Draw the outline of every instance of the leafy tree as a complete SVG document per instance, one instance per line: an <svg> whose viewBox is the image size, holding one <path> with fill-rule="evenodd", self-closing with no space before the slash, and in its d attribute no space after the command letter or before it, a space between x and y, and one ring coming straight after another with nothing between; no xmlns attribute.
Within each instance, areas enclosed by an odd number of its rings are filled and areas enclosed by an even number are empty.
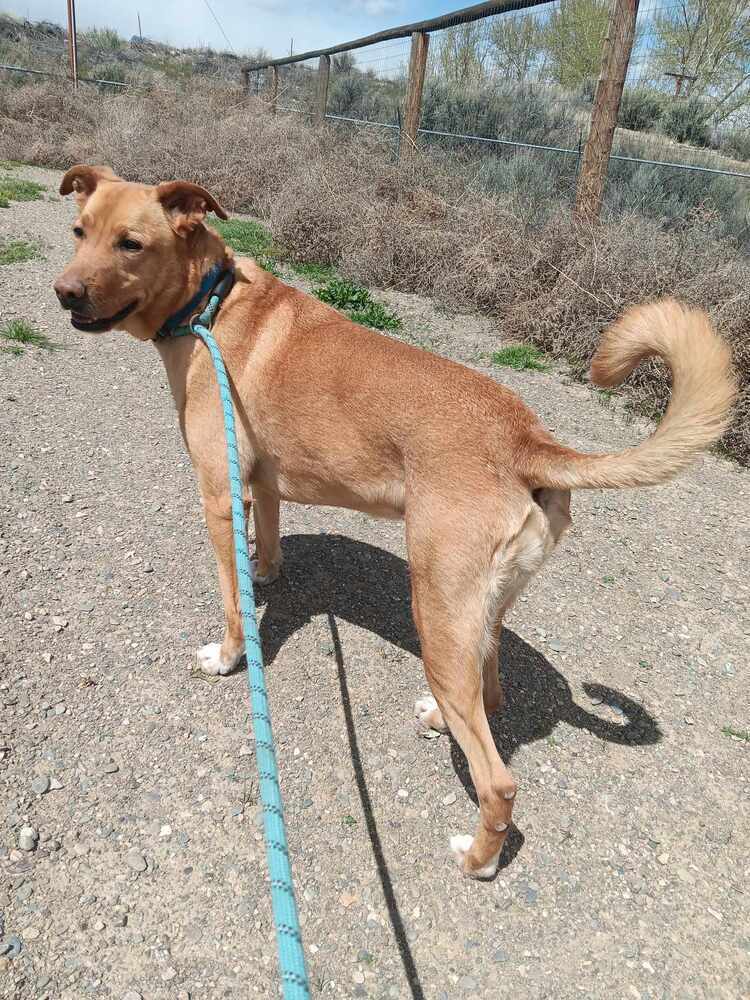
<svg viewBox="0 0 750 1000"><path fill-rule="evenodd" d="M609 0L560 0L559 5L552 10L544 26L543 33L550 73L554 81L565 87L575 88L587 81L599 77L603 42L606 35L611 6Z"/></svg>
<svg viewBox="0 0 750 1000"><path fill-rule="evenodd" d="M489 51L486 28L480 20L455 26L441 32L437 53L437 63L433 68L447 83L462 86L480 83L486 78L486 67Z"/></svg>
<svg viewBox="0 0 750 1000"><path fill-rule="evenodd" d="M526 13L515 16L509 14L498 16L491 21L489 32L490 53L493 62L501 76L507 80L517 82L527 81L533 76L539 77L544 75L546 64L546 54L544 48L544 28L542 18Z"/></svg>
<svg viewBox="0 0 750 1000"><path fill-rule="evenodd" d="M750 101L750 0L680 0L667 8L655 18L653 59L654 67L661 73L674 74L682 96L704 99L706 118L713 117L717 123L730 117Z"/></svg>

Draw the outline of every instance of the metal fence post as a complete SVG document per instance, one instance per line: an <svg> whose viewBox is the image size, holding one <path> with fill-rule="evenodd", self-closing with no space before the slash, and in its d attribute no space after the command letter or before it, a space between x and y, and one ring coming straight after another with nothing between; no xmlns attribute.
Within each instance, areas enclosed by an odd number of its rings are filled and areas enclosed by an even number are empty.
<svg viewBox="0 0 750 1000"><path fill-rule="evenodd" d="M575 216L585 221L593 222L599 219L612 146L624 83L634 40L639 0L613 0L607 36L604 43L600 74L597 84L591 116L589 133L585 148L577 189L574 212Z"/></svg>
<svg viewBox="0 0 750 1000"><path fill-rule="evenodd" d="M329 83L331 61L330 56L324 54L319 57L318 72L317 111L317 118L320 123L324 123L326 114Z"/></svg>
<svg viewBox="0 0 750 1000"><path fill-rule="evenodd" d="M407 88L404 111L404 121L401 137L400 154L412 154L417 148L417 136L420 123L422 97L429 42L429 33L416 31L411 34L411 47Z"/></svg>

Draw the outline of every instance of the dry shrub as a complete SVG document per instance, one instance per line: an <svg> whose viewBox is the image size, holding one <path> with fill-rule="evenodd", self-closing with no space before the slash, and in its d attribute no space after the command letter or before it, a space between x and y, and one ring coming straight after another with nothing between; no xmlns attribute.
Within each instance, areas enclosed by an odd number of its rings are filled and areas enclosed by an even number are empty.
<svg viewBox="0 0 750 1000"><path fill-rule="evenodd" d="M0 156L63 168L82 160L108 163L124 177L150 182L181 177L206 185L230 211L252 211L267 220L276 240L292 259L334 264L349 276L374 285L434 295L450 306L478 308L497 317L501 336L534 342L584 374L602 330L629 304L671 294L708 310L732 347L743 391L724 446L743 462L750 462L750 312L747 305L750 263L741 247L722 236L719 219L702 210L666 226L637 214L592 229L573 223L568 206L551 207L543 223L522 215L518 202L482 190L466 160L438 151L395 164L390 139L370 130L316 129L295 118L270 116L260 103L237 91L213 89L107 96L82 91L77 95L48 83L2 90L0 94ZM638 406L653 414L662 411L669 394L669 375L661 365L652 362L633 375L630 390Z"/></svg>

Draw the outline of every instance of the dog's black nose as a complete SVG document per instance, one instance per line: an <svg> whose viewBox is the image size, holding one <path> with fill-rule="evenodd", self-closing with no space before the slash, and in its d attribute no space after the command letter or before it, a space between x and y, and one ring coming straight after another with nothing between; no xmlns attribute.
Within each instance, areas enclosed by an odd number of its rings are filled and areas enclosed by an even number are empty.
<svg viewBox="0 0 750 1000"><path fill-rule="evenodd" d="M63 274L54 282L54 289L60 303L64 308L74 310L84 304L87 292L86 287L79 279L67 277Z"/></svg>

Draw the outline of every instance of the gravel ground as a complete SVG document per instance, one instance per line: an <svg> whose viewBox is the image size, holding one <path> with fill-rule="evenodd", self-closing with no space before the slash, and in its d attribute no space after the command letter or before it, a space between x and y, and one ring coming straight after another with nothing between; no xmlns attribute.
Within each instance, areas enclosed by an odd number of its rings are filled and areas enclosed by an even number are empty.
<svg viewBox="0 0 750 1000"><path fill-rule="evenodd" d="M750 729L745 671L749 638L747 472L710 456L673 485L654 490L576 494L573 531L511 615L502 653L508 708L493 730L520 783L514 831L497 879L483 884L463 879L448 854L448 835L473 831L477 811L464 759L450 738L420 739L412 723L412 704L424 685L409 608L402 526L343 511L284 507L285 578L261 595L262 626L291 847L314 996L414 998L737 998L750 996L748 906L748 742L721 731ZM241 674L212 683L193 674L194 648L220 636L221 612L213 559L160 361L153 349L117 334L88 338L73 331L56 306L50 283L68 256L72 206L50 198L0 211L3 235L40 239L46 259L0 268L2 319L23 315L60 347L1 355L0 616L0 996L9 1000L176 1000L279 995L245 683ZM569 443L588 449L625 446L646 430L562 375L496 371ZM448 349L451 318L402 295L408 335ZM460 356L489 349L492 332L486 320L458 317ZM59 174L24 170L56 190Z"/></svg>

